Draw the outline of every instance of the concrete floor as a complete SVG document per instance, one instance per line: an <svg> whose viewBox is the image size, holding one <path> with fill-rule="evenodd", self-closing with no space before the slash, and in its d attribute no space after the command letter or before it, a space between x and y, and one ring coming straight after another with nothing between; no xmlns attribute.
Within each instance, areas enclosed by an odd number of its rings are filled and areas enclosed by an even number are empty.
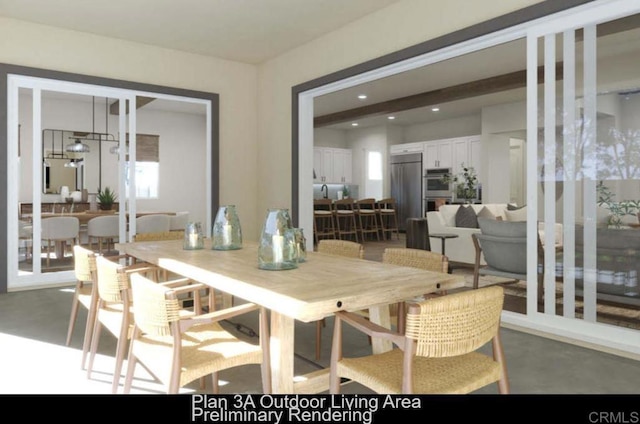
<svg viewBox="0 0 640 424"><path fill-rule="evenodd" d="M110 390L116 339L104 331L102 336L94 373L91 379L87 379L86 373L80 368L81 348L86 312L81 310L70 347L64 345L73 291L72 287L63 287L0 294L0 394L109 394ZM503 328L502 333L512 394L640 394L640 361L625 358ZM315 323L296 323L296 374L302 374L328 366L333 320L329 317L323 333L322 358L316 362L314 358L315 340ZM259 366L251 365L221 372L221 393L261 393ZM366 337L347 328L345 332L345 355L361 355L371 351ZM143 369L138 368L132 393L164 393L164 388L155 382ZM343 393L371 393L367 389L354 383L343 386ZM257 330L256 316L252 316L232 320ZM482 394L496 394L497 387L492 385L475 392ZM200 391L196 383L182 390L186 393ZM234 325L226 324L231 331L236 331Z"/></svg>

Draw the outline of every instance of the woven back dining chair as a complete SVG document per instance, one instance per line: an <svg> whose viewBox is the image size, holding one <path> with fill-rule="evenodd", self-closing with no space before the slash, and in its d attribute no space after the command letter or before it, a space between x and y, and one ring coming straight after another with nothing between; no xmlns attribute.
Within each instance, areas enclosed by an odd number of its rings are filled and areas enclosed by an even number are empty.
<svg viewBox="0 0 640 424"><path fill-rule="evenodd" d="M323 253L359 259L364 259L364 246L359 243L347 240L341 240L323 239L318 242L317 249L318 253ZM315 354L316 360L320 359L321 353L322 328L326 326L326 321L324 318L316 322L316 347Z"/></svg>
<svg viewBox="0 0 640 424"><path fill-rule="evenodd" d="M96 256L94 252L79 245L74 245L74 273L76 280L66 341L66 346L70 345L79 309L82 305L87 311L87 315L83 343L83 347L81 367L85 369L86 360L91 340L91 336L93 329L97 300L96 287Z"/></svg>
<svg viewBox="0 0 640 424"><path fill-rule="evenodd" d="M420 249L406 248L386 248L383 253L382 262L384 263L416 268L430 271L448 273L448 266L449 262L447 256L434 252ZM404 334L404 326L405 302L399 302L390 308L391 317L396 319L397 330L400 334ZM446 291L439 291L438 294L446 294ZM429 297L433 295L425 295L425 297Z"/></svg>
<svg viewBox="0 0 640 424"><path fill-rule="evenodd" d="M213 312L188 316L180 316L178 294L202 290L204 284L158 284L139 274L132 274L131 279L134 316L135 324L130 347L124 389L124 393L129 393L132 385L136 364L140 363L167 387L167 393L176 394L180 388L195 380L212 374L213 384L213 393L219 393L218 371L249 364L261 364L262 388L264 393L271 393L271 380L269 350L269 335L265 308L249 303ZM259 344L254 344L238 339L219 325L220 321L248 313L259 310Z"/></svg>
<svg viewBox="0 0 640 424"><path fill-rule="evenodd" d="M157 268L145 263L129 265L123 265L115 260L99 255L96 259L96 267L97 299L95 310L94 326L92 331L89 358L87 369L87 378L91 378L96 353L99 344L101 329L105 328L117 339L115 366L112 383L112 393L116 393L119 383L121 371L127 348L130 334L132 319L132 314L130 296L130 284L129 277L132 272L145 272L157 279Z"/></svg>
<svg viewBox="0 0 640 424"><path fill-rule="evenodd" d="M345 378L359 383L380 394L467 394L493 383L497 383L499 393L506 394L510 392L505 358L500 338L500 319L504 297L503 287L492 286L480 289L465 291L429 299L410 305L406 320L406 333L402 335L370 322L360 315L342 311L336 313L330 370L330 393L335 394L340 393L340 379ZM397 347L385 353L347 358L342 356L342 326L344 322L372 337L379 337L390 341ZM484 353L481 348L490 341L492 345L492 354Z"/></svg>

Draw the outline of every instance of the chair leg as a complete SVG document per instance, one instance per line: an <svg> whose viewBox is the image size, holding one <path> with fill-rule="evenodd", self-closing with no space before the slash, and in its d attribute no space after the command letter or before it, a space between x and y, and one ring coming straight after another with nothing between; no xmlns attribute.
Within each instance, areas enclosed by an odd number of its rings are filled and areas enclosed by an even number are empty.
<svg viewBox="0 0 640 424"><path fill-rule="evenodd" d="M77 319L79 301L78 300L78 292L80 287L82 287L81 283L77 284L75 289L73 301L68 329L66 341L66 346L70 345L72 335L75 325L76 317Z"/></svg>
<svg viewBox="0 0 640 424"><path fill-rule="evenodd" d="M102 305L98 304L94 323L94 327L91 338L91 343L89 357L89 361L87 367L87 378L90 379L94 361L100 337L101 327L99 320L99 309Z"/></svg>

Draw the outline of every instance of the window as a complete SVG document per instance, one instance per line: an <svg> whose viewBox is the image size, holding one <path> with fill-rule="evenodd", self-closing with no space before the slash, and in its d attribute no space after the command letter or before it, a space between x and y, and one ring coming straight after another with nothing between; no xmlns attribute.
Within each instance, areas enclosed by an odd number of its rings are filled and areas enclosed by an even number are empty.
<svg viewBox="0 0 640 424"><path fill-rule="evenodd" d="M154 199L158 198L159 175L159 138L157 135L137 134L136 139L136 164L135 168L136 194L136 199ZM128 159L125 165L126 169L126 175L129 176L129 163ZM127 176L126 183L126 193L129 194L129 181Z"/></svg>
<svg viewBox="0 0 640 424"><path fill-rule="evenodd" d="M136 192L136 199L153 199L158 198L159 172L159 162L136 162L135 170ZM127 177L126 182L126 189L127 197L129 194L129 181ZM129 162L125 164L126 170L126 175L129 175Z"/></svg>
<svg viewBox="0 0 640 424"><path fill-rule="evenodd" d="M382 180L382 156L380 152L376 151L370 151L368 154L368 180Z"/></svg>

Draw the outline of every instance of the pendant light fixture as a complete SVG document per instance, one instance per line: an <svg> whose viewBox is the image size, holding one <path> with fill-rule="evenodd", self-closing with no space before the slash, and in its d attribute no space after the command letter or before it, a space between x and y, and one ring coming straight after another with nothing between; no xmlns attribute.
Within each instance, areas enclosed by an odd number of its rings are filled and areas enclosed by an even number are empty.
<svg viewBox="0 0 640 424"><path fill-rule="evenodd" d="M90 152L90 149L88 145L83 143L82 142L79 138L76 138L74 143L72 144L67 145L66 150L67 152L80 153L86 153Z"/></svg>
<svg viewBox="0 0 640 424"><path fill-rule="evenodd" d="M77 168L85 164L83 159L70 159L70 161L64 164L64 167L67 168Z"/></svg>

